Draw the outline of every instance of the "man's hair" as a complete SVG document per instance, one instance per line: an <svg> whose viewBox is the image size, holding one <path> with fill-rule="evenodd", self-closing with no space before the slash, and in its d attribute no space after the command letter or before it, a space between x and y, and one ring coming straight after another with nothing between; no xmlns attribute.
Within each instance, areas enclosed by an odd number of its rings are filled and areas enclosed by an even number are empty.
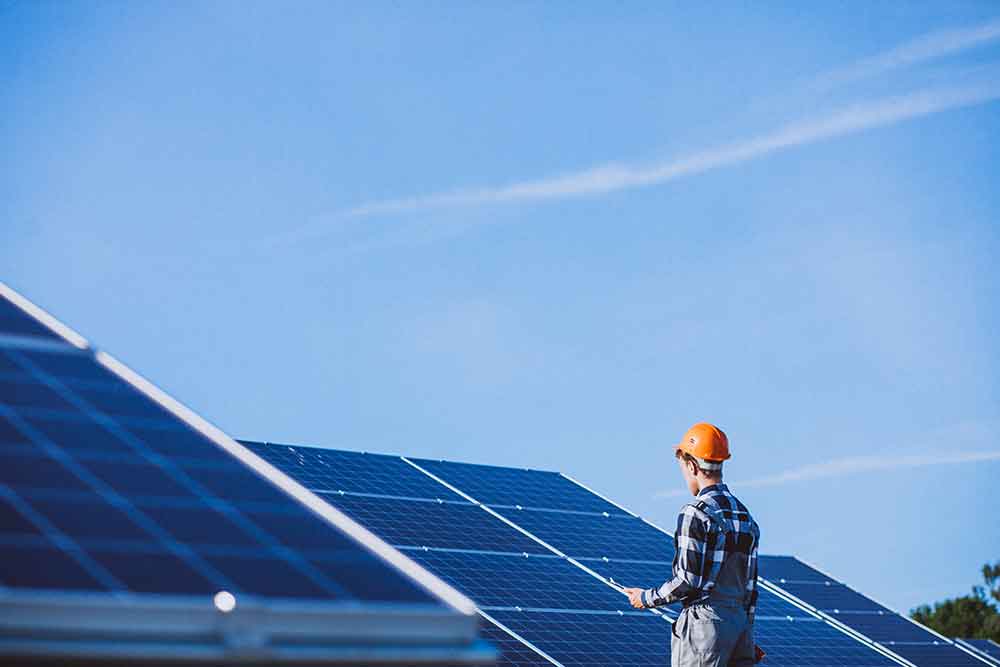
<svg viewBox="0 0 1000 667"><path fill-rule="evenodd" d="M703 468L699 459L688 453L677 449L675 456L678 458L683 458L684 462L689 462L695 465L700 471L704 475L711 478L722 478L722 469L721 467L715 470L710 470Z"/></svg>

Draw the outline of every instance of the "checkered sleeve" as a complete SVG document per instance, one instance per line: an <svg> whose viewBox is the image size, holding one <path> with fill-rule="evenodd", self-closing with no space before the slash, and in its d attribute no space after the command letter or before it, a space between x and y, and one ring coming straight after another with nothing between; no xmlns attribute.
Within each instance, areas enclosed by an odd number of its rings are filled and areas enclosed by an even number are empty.
<svg viewBox="0 0 1000 667"><path fill-rule="evenodd" d="M749 600L749 606L748 610L751 620L755 615L756 606L758 595L758 550L757 541L759 537L756 525L754 525L754 544L749 557L749 565L750 575L747 582L747 597Z"/></svg>
<svg viewBox="0 0 1000 667"><path fill-rule="evenodd" d="M645 607L655 607L683 600L698 591L708 592L713 585L725 554L719 535L712 522L705 514L692 505L686 505L679 514L676 531L677 550L674 557L672 578L659 587L644 590L642 600Z"/></svg>

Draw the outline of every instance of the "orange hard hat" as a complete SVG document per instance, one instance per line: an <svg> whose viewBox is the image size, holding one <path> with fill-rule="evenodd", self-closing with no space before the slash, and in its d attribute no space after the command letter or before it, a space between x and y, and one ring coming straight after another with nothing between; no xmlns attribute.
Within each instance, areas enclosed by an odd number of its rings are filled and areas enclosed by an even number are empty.
<svg viewBox="0 0 1000 667"><path fill-rule="evenodd" d="M708 423L697 423L687 431L680 443L676 445L675 449L686 453L704 462L711 464L720 464L716 467L721 467L721 462L730 458L729 445L727 436L720 428Z"/></svg>

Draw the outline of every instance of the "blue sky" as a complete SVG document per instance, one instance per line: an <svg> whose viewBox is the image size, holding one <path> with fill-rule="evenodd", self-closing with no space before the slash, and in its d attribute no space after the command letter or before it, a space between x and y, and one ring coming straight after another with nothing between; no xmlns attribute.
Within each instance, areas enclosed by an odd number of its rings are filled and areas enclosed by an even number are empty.
<svg viewBox="0 0 1000 667"><path fill-rule="evenodd" d="M696 420L714 420L730 433L734 454L726 478L758 515L766 553L795 553L900 610L969 591L983 562L1000 558L997 482L1000 477L1000 357L997 353L1000 237L1000 10L994 2L831 4L828 8L673 5L316 3L4 3L0 4L0 197L4 280L237 437L562 470L668 528L683 498L669 446Z"/></svg>

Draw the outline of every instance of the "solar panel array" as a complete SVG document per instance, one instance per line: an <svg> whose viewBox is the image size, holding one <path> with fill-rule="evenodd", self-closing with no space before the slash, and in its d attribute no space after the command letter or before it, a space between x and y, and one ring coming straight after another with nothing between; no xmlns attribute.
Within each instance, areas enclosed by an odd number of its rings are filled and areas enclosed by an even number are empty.
<svg viewBox="0 0 1000 667"><path fill-rule="evenodd" d="M250 448L409 555L473 599L490 624L484 633L501 647L504 664L621 665L668 664L672 609L662 614L632 609L616 586L654 586L669 577L674 551L669 535L559 473L265 443L246 443ZM844 633L829 622L767 590L761 590L756 631L770 666L882 666L899 664L869 644Z"/></svg>
<svg viewBox="0 0 1000 667"><path fill-rule="evenodd" d="M70 332L60 335L5 298L0 298L0 563L0 589L211 596L219 590L265 598L391 602L442 609L442 601L275 485L274 474L239 460L205 430L159 398L109 357L97 354ZM482 633L500 648L506 665L660 665L668 663L672 610L631 610L620 586L656 586L669 575L675 547L664 532L559 473L260 443L246 445L328 502L472 598L486 622ZM980 659L800 562L786 557L762 557L762 574L775 583L762 586L755 631L770 666L873 667L900 664L894 653L921 667L980 667ZM861 638L838 629L838 622L852 628Z"/></svg>
<svg viewBox="0 0 1000 667"><path fill-rule="evenodd" d="M984 660L946 638L933 632L854 590L814 568L792 557L786 556L761 556L759 560L760 575L778 587L814 608L822 614L839 622L920 667L983 667Z"/></svg>
<svg viewBox="0 0 1000 667"><path fill-rule="evenodd" d="M976 651L990 658L995 664L1000 665L1000 644L990 639L964 639L960 641L968 645Z"/></svg>
<svg viewBox="0 0 1000 667"><path fill-rule="evenodd" d="M403 602L443 608L441 601L347 535L327 524L311 511L111 370L92 350L71 345L6 298L0 297L0 563L0 588L184 595L211 595L219 591L275 598Z"/></svg>

